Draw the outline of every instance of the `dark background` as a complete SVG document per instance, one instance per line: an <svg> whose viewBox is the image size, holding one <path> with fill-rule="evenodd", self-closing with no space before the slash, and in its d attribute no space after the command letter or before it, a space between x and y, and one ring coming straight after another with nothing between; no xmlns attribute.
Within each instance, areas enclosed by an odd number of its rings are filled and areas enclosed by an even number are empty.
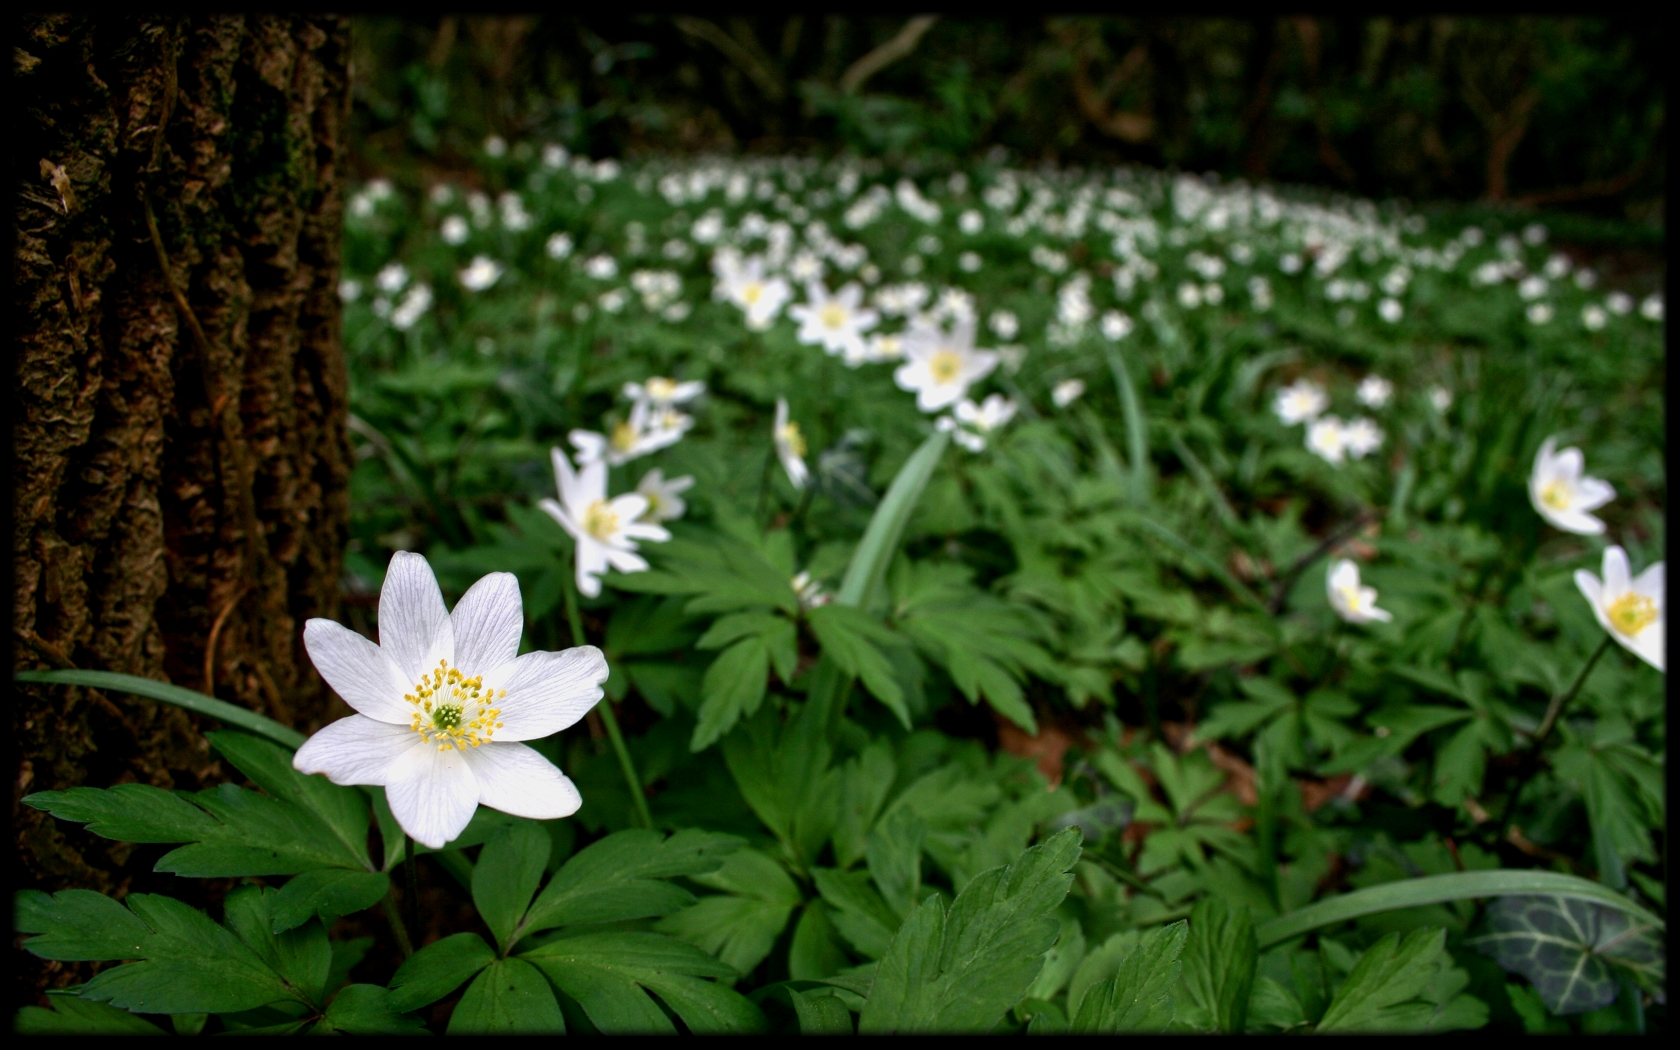
<svg viewBox="0 0 1680 1050"><path fill-rule="evenodd" d="M1309 183L1379 198L1492 203L1628 222L1660 240L1665 209L1663 37L1646 17L1179 18L723 17L594 14L582 16L380 16L355 19L353 145L359 174L415 175L466 168L487 135L554 142L595 157L697 152L851 154L937 168L1003 149L1012 163L1142 164L1238 177Z"/></svg>

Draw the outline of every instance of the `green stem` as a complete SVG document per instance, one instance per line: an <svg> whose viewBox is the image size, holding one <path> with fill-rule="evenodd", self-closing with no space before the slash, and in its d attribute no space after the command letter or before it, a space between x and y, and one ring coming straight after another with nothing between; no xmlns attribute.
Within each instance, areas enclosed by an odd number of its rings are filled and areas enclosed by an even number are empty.
<svg viewBox="0 0 1680 1050"><path fill-rule="evenodd" d="M626 745L610 701L605 698L596 706L616 754L640 823L650 829L655 827L640 780ZM579 608L579 600L575 581L569 574L566 579L565 596L568 618L570 622L574 646L587 645Z"/></svg>
<svg viewBox="0 0 1680 1050"><path fill-rule="evenodd" d="M410 938L391 894L388 892L381 900L382 909L397 941L400 950L405 958L412 955L414 950Z"/></svg>
<svg viewBox="0 0 1680 1050"><path fill-rule="evenodd" d="M1499 837L1503 838L1510 826L1520 795L1537 770L1541 746L1568 704L1572 702L1595 665L1612 644L1613 639L1607 632L1600 645L1588 659L1568 689L1553 697L1520 765L1518 781L1506 801L1499 825Z"/></svg>
<svg viewBox="0 0 1680 1050"><path fill-rule="evenodd" d="M419 938L421 934L419 918L419 891L413 838L405 834L404 838L405 844L404 848L407 885L407 905L409 924L415 938Z"/></svg>

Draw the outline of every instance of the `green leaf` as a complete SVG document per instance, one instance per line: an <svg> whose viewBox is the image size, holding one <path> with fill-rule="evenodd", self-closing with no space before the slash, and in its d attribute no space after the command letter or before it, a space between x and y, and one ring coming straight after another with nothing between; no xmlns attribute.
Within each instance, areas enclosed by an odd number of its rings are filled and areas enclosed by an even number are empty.
<svg viewBox="0 0 1680 1050"><path fill-rule="evenodd" d="M369 808L367 797L357 788L334 784L323 775L305 775L292 766L293 750L245 733L222 730L206 734L215 750L272 797L294 804L317 818L342 846L344 857L353 867L370 868L367 851Z"/></svg>
<svg viewBox="0 0 1680 1050"><path fill-rule="evenodd" d="M300 927L276 934L273 907L278 890L253 886L242 886L231 892L224 901L225 923L283 980L295 999L305 1002L317 1009L324 1006L332 963L332 952L325 929L319 922L310 921Z"/></svg>
<svg viewBox="0 0 1680 1050"><path fill-rule="evenodd" d="M691 751L698 752L709 746L733 728L740 719L756 712L764 699L768 683L770 652L763 638L755 635L744 638L723 651L710 665L702 682L701 703L690 745Z"/></svg>
<svg viewBox="0 0 1680 1050"><path fill-rule="evenodd" d="M45 1035L122 1036L126 1035L159 1036L170 1034L135 1014L101 1003L81 999L71 992L48 990L47 995L49 1008L26 1006L19 1010L14 1023L14 1031L22 1036Z"/></svg>
<svg viewBox="0 0 1680 1050"><path fill-rule="evenodd" d="M128 693L166 702L257 734L284 746L296 749L307 739L303 734L265 717L209 696L166 683L127 674L87 670L18 671L14 676L16 681L71 685Z"/></svg>
<svg viewBox="0 0 1680 1050"><path fill-rule="evenodd" d="M1164 1031L1174 1018L1173 990L1181 976L1181 957L1187 936L1186 923L1181 921L1145 933L1122 959L1115 973L1085 992L1069 1030L1076 1033Z"/></svg>
<svg viewBox="0 0 1680 1050"><path fill-rule="evenodd" d="M1189 920L1189 931L1183 957L1183 975L1190 1002L1211 1016L1217 1030L1224 1033L1243 1033L1247 1028L1246 1014L1253 983L1258 954L1253 924L1246 907L1232 904L1217 896L1209 896L1198 902Z"/></svg>
<svg viewBox="0 0 1680 1050"><path fill-rule="evenodd" d="M417 1017L394 1009L391 1005L391 993L384 987L366 984L354 984L341 989L329 1005L325 1015L325 1022L331 1029L353 1035L403 1035L426 1034L424 1023Z"/></svg>
<svg viewBox="0 0 1680 1050"><path fill-rule="evenodd" d="M823 651L846 674L859 678L870 692L893 712L907 730L910 726L910 716L902 690L894 673L892 661L879 647L880 643L893 644L893 633L859 610L835 603L812 609L807 620Z"/></svg>
<svg viewBox="0 0 1680 1050"><path fill-rule="evenodd" d="M482 970L468 988L451 1015L447 1030L450 1035L486 1034L521 1034L558 1035L566 1032L558 1002L544 975L529 963L517 958L497 960Z"/></svg>
<svg viewBox="0 0 1680 1050"><path fill-rule="evenodd" d="M420 949L403 962L391 979L389 1007L399 1012L412 1011L444 998L496 959L495 953L477 933L463 932L440 939Z"/></svg>
<svg viewBox="0 0 1680 1050"><path fill-rule="evenodd" d="M1485 933L1470 940L1483 953L1492 956L1505 970L1525 976L1551 1012L1562 1017L1609 1006L1617 998L1617 968L1636 974L1648 986L1661 987L1665 979L1665 957L1657 928L1623 912L1596 903L1553 896L1530 895L1501 897L1487 911Z"/></svg>
<svg viewBox="0 0 1680 1050"><path fill-rule="evenodd" d="M867 871L848 872L819 868L812 872L813 880L823 900L832 910L830 919L835 930L860 953L870 958L878 958L886 951L902 920L882 899L870 882Z"/></svg>
<svg viewBox="0 0 1680 1050"><path fill-rule="evenodd" d="M1375 886L1336 896L1261 924L1255 932L1261 951L1307 932L1370 914L1450 901L1517 895L1544 894L1601 904L1663 930L1664 922L1632 901L1599 884L1575 876L1538 870L1461 871Z"/></svg>
<svg viewBox="0 0 1680 1050"><path fill-rule="evenodd" d="M843 578L835 601L842 606L868 607L898 549L906 525L949 441L948 433L936 431L917 448L900 469L875 510Z"/></svg>
<svg viewBox="0 0 1680 1050"><path fill-rule="evenodd" d="M803 902L799 890L782 866L770 857L756 850L742 849L731 855L717 872L693 876L694 881L729 893L702 898L690 907L662 918L656 928L661 932L672 934L717 957L741 974L750 974L769 953L795 908Z"/></svg>
<svg viewBox="0 0 1680 1050"><path fill-rule="evenodd" d="M1127 434L1130 496L1140 505L1150 500L1150 464L1147 439L1147 420L1142 409L1129 371L1117 347L1109 347L1106 352L1107 361L1116 386Z"/></svg>
<svg viewBox="0 0 1680 1050"><path fill-rule="evenodd" d="M831 990L814 989L806 991L789 989L788 993L794 1007L801 1035L853 1035L854 1031L851 1013L842 1000Z"/></svg>
<svg viewBox="0 0 1680 1050"><path fill-rule="evenodd" d="M474 866L471 879L473 899L481 917L504 952L511 946L511 940L544 875L552 847L552 840L546 829L536 823L521 823L503 827L485 843Z"/></svg>
<svg viewBox="0 0 1680 1050"><path fill-rule="evenodd" d="M921 862L922 848L927 836L927 825L910 809L900 806L879 823L868 836L866 852L869 872L887 905L902 917L907 917L915 905L921 882Z"/></svg>
<svg viewBox="0 0 1680 1050"><path fill-rule="evenodd" d="M528 910L513 941L530 932L571 924L612 922L665 915L693 903L695 898L689 892L662 880L676 876L689 876L714 872L743 842L736 837L692 829L680 831L667 838L657 831L634 829L614 833L581 850L559 869Z"/></svg>
<svg viewBox="0 0 1680 1050"><path fill-rule="evenodd" d="M1420 929L1401 937L1396 933L1388 934L1365 952L1344 981L1314 1031L1319 1032L1375 1032L1388 1033L1430 1030L1440 1006L1424 993L1438 980L1440 970L1453 967L1445 948L1445 929Z"/></svg>
<svg viewBox="0 0 1680 1050"><path fill-rule="evenodd" d="M144 1013L231 1013L297 997L282 978L234 934L178 900L153 894L128 894L127 907L87 890L62 890L51 896L30 890L18 896L17 931L43 934L24 941L24 948L44 959L142 959L103 971L83 987L81 997Z"/></svg>
<svg viewBox="0 0 1680 1050"><path fill-rule="evenodd" d="M788 954L789 976L796 980L817 980L831 977L850 964L830 917L829 908L825 901L819 899L808 903L797 921Z"/></svg>
<svg viewBox="0 0 1680 1050"><path fill-rule="evenodd" d="M390 889L389 877L382 872L358 872L335 868L327 868L302 873L291 878L277 893L271 908L273 932L278 933L300 926L318 914L325 926L335 919L374 906Z"/></svg>
<svg viewBox="0 0 1680 1050"><path fill-rule="evenodd" d="M675 1028L646 993L653 992L696 1034L752 1033L765 1030L764 1017L752 1003L730 989L705 978L735 979L737 971L681 940L653 933L620 932L587 934L550 941L520 956L537 967L584 1010L590 1021L603 1033L673 1032Z"/></svg>
<svg viewBox="0 0 1680 1050"><path fill-rule="evenodd" d="M844 766L841 803L833 839L836 859L842 868L848 868L866 857L867 837L887 799L897 775L897 769L890 746L885 740L873 741Z"/></svg>
<svg viewBox="0 0 1680 1050"><path fill-rule="evenodd" d="M985 872L972 879L947 910L938 895L930 895L897 932L882 959L859 1022L859 1032L988 1032L1023 997L1040 970L1044 954L1055 941L1059 926L1053 915L1072 882L1070 870L1080 855L1078 831L1070 828L1025 851L1013 864Z"/></svg>
<svg viewBox="0 0 1680 1050"><path fill-rule="evenodd" d="M801 870L806 869L834 831L841 773L830 769L831 748L823 705L809 701L782 727L776 711L767 708L723 741L722 750L727 767L747 804L781 842L788 858Z"/></svg>

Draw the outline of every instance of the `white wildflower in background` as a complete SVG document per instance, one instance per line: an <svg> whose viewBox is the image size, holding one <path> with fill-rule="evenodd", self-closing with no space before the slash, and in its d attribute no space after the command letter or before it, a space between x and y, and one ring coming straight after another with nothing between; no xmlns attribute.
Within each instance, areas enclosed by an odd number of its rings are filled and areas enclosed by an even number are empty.
<svg viewBox="0 0 1680 1050"><path fill-rule="evenodd" d="M1543 276L1531 274L1520 281L1517 288L1519 296L1525 300L1536 300L1546 293L1549 287L1548 281Z"/></svg>
<svg viewBox="0 0 1680 1050"><path fill-rule="evenodd" d="M596 254L583 261L583 269L586 275L597 280L610 280L616 277L620 271L617 261L612 256L605 254Z"/></svg>
<svg viewBox="0 0 1680 1050"><path fill-rule="evenodd" d="M667 377L655 376L642 383L628 382L622 388L623 395L635 403L645 402L659 408L691 402L705 391L705 383L699 380L682 382Z"/></svg>
<svg viewBox="0 0 1680 1050"><path fill-rule="evenodd" d="M550 143L543 147L541 157L543 166L552 170L557 170L565 166L569 158L569 151L561 145Z"/></svg>
<svg viewBox="0 0 1680 1050"><path fill-rule="evenodd" d="M1305 441L1307 449L1331 464L1342 464L1347 452L1346 429L1343 423L1335 417L1326 415L1314 419L1308 426Z"/></svg>
<svg viewBox="0 0 1680 1050"><path fill-rule="evenodd" d="M984 227L984 217L978 210L970 209L963 212L959 218L958 224L961 232L966 235L972 236L978 234Z"/></svg>
<svg viewBox="0 0 1680 1050"><path fill-rule="evenodd" d="M1445 413L1451 406L1453 399L1453 394L1447 387L1436 385L1430 388L1427 395L1432 406L1440 413Z"/></svg>
<svg viewBox="0 0 1680 1050"><path fill-rule="evenodd" d="M1358 566L1353 561L1344 558L1333 562L1326 576L1328 597L1332 607L1343 620L1355 624L1365 624L1375 621L1388 622L1393 618L1391 612L1376 607L1377 593L1375 589L1361 584Z"/></svg>
<svg viewBox="0 0 1680 1050"><path fill-rule="evenodd" d="M1008 423L1016 414L1017 406L1014 401L992 393L980 405L966 398L958 402L952 415L943 416L935 423L939 430L951 432L954 440L971 452L983 451L991 434Z"/></svg>
<svg viewBox="0 0 1680 1050"><path fill-rule="evenodd" d="M900 389L917 393L917 407L924 412L934 412L953 404L966 395L969 386L991 373L999 363L997 352L974 348L975 322L971 319L957 321L947 330L928 324L913 325L902 339L906 361L895 370L894 379Z"/></svg>
<svg viewBox="0 0 1680 1050"><path fill-rule="evenodd" d="M1620 316L1629 314L1634 306L1632 298L1625 293L1618 291L1614 291L1606 295L1605 306L1612 313Z"/></svg>
<svg viewBox="0 0 1680 1050"><path fill-rule="evenodd" d="M1384 321L1391 324L1397 323L1404 317L1404 308L1401 303L1392 298L1383 298L1378 305L1378 315Z"/></svg>
<svg viewBox="0 0 1680 1050"><path fill-rule="evenodd" d="M569 778L522 741L545 738L572 725L600 700L608 669L601 651L591 646L518 655L524 620L517 580L511 573L493 573L474 583L450 613L427 561L417 553L399 552L393 556L380 595L378 645L330 620L310 619L302 638L316 670L357 713L332 723L310 737L294 756L293 767L306 774L323 773L336 784L382 786L398 825L417 842L437 850L460 835L480 804L521 817L544 820L569 816L581 806L581 797Z"/></svg>
<svg viewBox="0 0 1680 1050"><path fill-rule="evenodd" d="M610 314L616 314L622 311L628 300L628 294L621 288L615 288L602 293L597 299L597 304L601 309Z"/></svg>
<svg viewBox="0 0 1680 1050"><path fill-rule="evenodd" d="M1576 570L1575 581L1599 622L1616 642L1661 672L1665 672L1665 562L1656 562L1637 577L1632 577L1628 558L1622 547L1613 545L1604 550L1601 579L1587 570Z"/></svg>
<svg viewBox="0 0 1680 1050"><path fill-rule="evenodd" d="M971 251L965 251L958 255L958 266L964 273L976 273L983 267L983 259L978 253Z"/></svg>
<svg viewBox="0 0 1680 1050"><path fill-rule="evenodd" d="M440 235L442 240L449 245L460 245L466 241L470 233L470 229L466 220L458 215L451 215L444 218L440 226Z"/></svg>
<svg viewBox="0 0 1680 1050"><path fill-rule="evenodd" d="M1615 490L1608 482L1584 475L1584 456L1579 448L1571 447L1556 452L1556 437L1548 437L1541 445L1532 468L1528 486L1532 505L1543 518L1561 530L1582 535L1595 535L1605 532L1604 522L1590 513L1615 499Z"/></svg>
<svg viewBox="0 0 1680 1050"><path fill-rule="evenodd" d="M430 286L423 283L417 283L409 288L402 299L390 313L390 324L399 330L406 331L412 328L431 307L433 296Z"/></svg>
<svg viewBox="0 0 1680 1050"><path fill-rule="evenodd" d="M1126 338L1134 329L1135 325L1129 316L1119 310L1110 310L1103 314L1100 321L1100 329L1104 337L1112 341L1116 341Z"/></svg>
<svg viewBox="0 0 1680 1050"><path fill-rule="evenodd" d="M1362 417L1351 421L1343 426L1342 439L1348 456L1355 459L1361 459L1380 448L1384 438L1383 432L1372 420Z"/></svg>
<svg viewBox="0 0 1680 1050"><path fill-rule="evenodd" d="M1356 398L1362 404L1374 409L1380 409L1392 398L1393 384L1380 376L1369 375L1360 382L1356 392Z"/></svg>
<svg viewBox="0 0 1680 1050"><path fill-rule="evenodd" d="M1177 288L1177 300L1180 306L1185 309L1194 309L1200 306L1202 302L1202 293L1200 288L1192 282L1182 282Z"/></svg>
<svg viewBox="0 0 1680 1050"><path fill-rule="evenodd" d="M1582 309L1581 316L1582 325L1589 331L1600 331L1606 326L1608 319L1606 311L1601 307L1595 304L1589 304Z"/></svg>
<svg viewBox="0 0 1680 1050"><path fill-rule="evenodd" d="M653 468L646 473L637 485L636 490L647 502L647 507L641 516L641 521L658 525L682 517L686 510L686 503L679 495L693 486L695 480L691 475L665 480L661 468Z"/></svg>
<svg viewBox="0 0 1680 1050"><path fill-rule="evenodd" d="M608 465L617 466L676 443L692 425L692 418L666 408L662 410L646 402L639 402L633 406L629 419L616 425L610 436L579 429L572 430L567 437L577 450L580 465L603 459Z"/></svg>
<svg viewBox="0 0 1680 1050"><path fill-rule="evenodd" d="M1052 391L1052 400L1056 407L1064 408L1085 394L1086 386L1083 380L1076 378L1070 378L1057 383Z"/></svg>
<svg viewBox="0 0 1680 1050"><path fill-rule="evenodd" d="M1275 414L1287 425L1296 425L1317 418L1328 406L1328 399L1324 390L1320 385L1305 377L1278 391L1274 406Z"/></svg>
<svg viewBox="0 0 1680 1050"><path fill-rule="evenodd" d="M773 428L773 440L775 452L795 489L804 489L810 475L804 458L808 451L805 439L797 423L790 420L788 406L785 398L777 398Z"/></svg>
<svg viewBox="0 0 1680 1050"><path fill-rule="evenodd" d="M504 272L503 265L483 255L477 255L472 260L468 267L458 272L458 278L463 287L474 292L486 290L497 282Z"/></svg>
<svg viewBox="0 0 1680 1050"><path fill-rule="evenodd" d="M855 282L845 285L832 295L820 281L811 281L807 286L807 303L791 305L787 312L799 325L796 337L803 344L821 346L828 355L842 355L848 364L861 363L867 355L864 334L879 323L878 313L862 306L863 287Z"/></svg>
<svg viewBox="0 0 1680 1050"><path fill-rule="evenodd" d="M563 232L556 232L545 241L545 251L549 258L556 260L563 260L571 255L574 247L573 238L568 234Z"/></svg>
<svg viewBox="0 0 1680 1050"><path fill-rule="evenodd" d="M995 310L988 319L988 326L992 333L1002 339L1007 340L1013 339L1019 333L1019 323L1015 314L1006 310Z"/></svg>
<svg viewBox="0 0 1680 1050"><path fill-rule="evenodd" d="M409 274L405 266L398 262L392 262L381 268L375 276L374 282L379 291L388 295L393 295L403 289L409 283Z"/></svg>
<svg viewBox="0 0 1680 1050"><path fill-rule="evenodd" d="M877 333L869 337L865 342L863 362L876 362L895 361L903 358L903 342L901 336L896 334L883 334ZM851 366L855 366L854 362L848 359L845 363Z"/></svg>
<svg viewBox="0 0 1680 1050"><path fill-rule="evenodd" d="M362 286L360 281L349 278L342 278L339 283L338 291L341 301L347 303L353 302L360 297Z"/></svg>
<svg viewBox="0 0 1680 1050"><path fill-rule="evenodd" d="M507 151L507 144L505 139L498 135L491 134L483 141L483 151L492 158L499 158L505 155Z"/></svg>
<svg viewBox="0 0 1680 1050"><path fill-rule="evenodd" d="M754 256L742 260L738 266L730 267L719 277L724 297L743 311L747 327L754 331L763 331L769 328L791 296L791 288L787 281L779 276L766 277L764 257Z"/></svg>
<svg viewBox="0 0 1680 1050"><path fill-rule="evenodd" d="M646 496L632 492L611 499L607 497L607 463L600 459L584 463L575 471L564 451L554 447L551 452L560 501L545 498L537 505L556 520L576 541L575 579L580 593L591 598L600 595L601 577L610 567L626 574L646 570L649 564L636 552L638 539L662 542L670 538L668 531L658 525L640 520L648 509Z"/></svg>
<svg viewBox="0 0 1680 1050"><path fill-rule="evenodd" d="M1530 323L1538 325L1548 324L1552 319L1554 314L1552 306L1544 302L1537 302L1529 305L1525 312Z"/></svg>
<svg viewBox="0 0 1680 1050"><path fill-rule="evenodd" d="M1651 294L1642 301L1640 307L1640 314L1644 319L1654 322L1661 322L1664 317L1664 302L1661 294Z"/></svg>
<svg viewBox="0 0 1680 1050"><path fill-rule="evenodd" d="M809 571L802 571L790 579L790 585L796 594L801 609L806 611L829 603L833 599L810 575Z"/></svg>

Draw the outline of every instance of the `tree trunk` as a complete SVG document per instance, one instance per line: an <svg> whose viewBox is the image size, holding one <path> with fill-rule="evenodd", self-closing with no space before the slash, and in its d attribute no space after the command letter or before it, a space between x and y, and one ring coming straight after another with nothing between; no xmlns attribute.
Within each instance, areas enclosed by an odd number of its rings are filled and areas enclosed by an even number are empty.
<svg viewBox="0 0 1680 1050"><path fill-rule="evenodd" d="M335 613L348 510L347 380L339 334L340 185L348 110L348 21L337 17L27 15L14 42L16 224L13 605L14 669L68 666L133 673L199 689L307 730L324 722L334 701L311 669L300 641L305 618ZM152 853L99 839L17 803L29 791L132 781L193 790L222 779L194 715L146 699L63 687L15 687L14 734L21 762L14 784L13 821L26 885L122 891L149 884Z"/></svg>

